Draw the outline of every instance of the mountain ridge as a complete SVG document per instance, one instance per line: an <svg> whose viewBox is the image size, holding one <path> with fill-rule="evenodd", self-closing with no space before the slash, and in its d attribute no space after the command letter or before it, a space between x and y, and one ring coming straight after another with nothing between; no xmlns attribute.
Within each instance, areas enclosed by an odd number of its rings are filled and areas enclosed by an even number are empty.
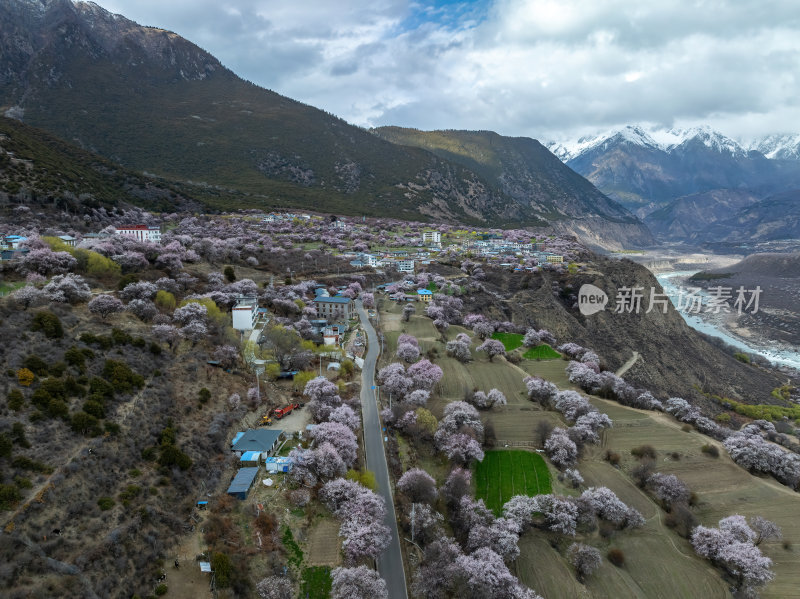
<svg viewBox="0 0 800 599"><path fill-rule="evenodd" d="M216 208L271 206L296 207L348 214L397 217L490 226L544 226L552 223L544 218L570 220L560 207L576 200L587 208L586 217L606 221L585 199L598 193L586 182L579 198L547 185L541 186L537 202L521 201L463 164L421 148L396 145L327 113L244 81L199 47L167 30L142 26L89 2L12 0L0 6L0 48L4 57L0 79L0 110L135 170L221 190L213 201ZM615 244L653 240L642 223L618 207L614 235L603 241ZM225 199L225 190L234 190L246 198ZM565 168L561 178L573 177Z"/></svg>

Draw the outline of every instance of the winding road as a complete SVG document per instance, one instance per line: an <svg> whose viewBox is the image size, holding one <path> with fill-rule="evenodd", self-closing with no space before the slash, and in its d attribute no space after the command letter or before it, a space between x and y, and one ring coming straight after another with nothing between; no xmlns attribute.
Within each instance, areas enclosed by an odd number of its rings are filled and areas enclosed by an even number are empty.
<svg viewBox="0 0 800 599"><path fill-rule="evenodd" d="M392 537L388 547L378 560L378 570L382 578L386 581L389 599L407 599L407 589L390 480L384 448L383 433L379 417L374 388L375 382L375 373L379 344L376 333L360 300L355 303L364 330L367 336L367 350L362 371L362 381L361 396L366 462L366 467L375 474L379 494L384 498L386 505L385 525L389 527Z"/></svg>

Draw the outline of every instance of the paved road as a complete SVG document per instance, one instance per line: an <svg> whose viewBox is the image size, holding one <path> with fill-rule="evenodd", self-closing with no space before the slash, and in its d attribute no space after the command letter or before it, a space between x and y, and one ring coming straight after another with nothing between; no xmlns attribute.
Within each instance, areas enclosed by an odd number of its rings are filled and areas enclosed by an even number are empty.
<svg viewBox="0 0 800 599"><path fill-rule="evenodd" d="M408 599L406 583L393 500L384 448L383 434L379 418L375 392L371 389L375 384L375 369L378 355L379 343L376 333L360 300L355 303L362 325L366 333L368 343L362 371L362 385L361 396L367 468L375 473L379 494L385 499L387 510L385 523L391 531L392 537L390 544L378 561L378 571L387 584L389 599Z"/></svg>

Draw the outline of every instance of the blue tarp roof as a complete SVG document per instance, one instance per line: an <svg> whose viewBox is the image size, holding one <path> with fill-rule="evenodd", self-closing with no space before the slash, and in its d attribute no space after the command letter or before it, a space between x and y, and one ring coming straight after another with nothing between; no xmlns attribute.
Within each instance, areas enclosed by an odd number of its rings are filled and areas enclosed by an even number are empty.
<svg viewBox="0 0 800 599"><path fill-rule="evenodd" d="M270 457L265 460L266 463L272 463L283 464L291 462L291 458L287 457L279 456L275 457Z"/></svg>
<svg viewBox="0 0 800 599"><path fill-rule="evenodd" d="M246 493L250 488L254 480L258 473L259 468L255 467L248 467L239 469L238 473L237 473L227 491L228 494L237 493Z"/></svg>
<svg viewBox="0 0 800 599"><path fill-rule="evenodd" d="M248 451L242 454L241 461L249 461L254 462L259 460L261 452L257 451Z"/></svg>

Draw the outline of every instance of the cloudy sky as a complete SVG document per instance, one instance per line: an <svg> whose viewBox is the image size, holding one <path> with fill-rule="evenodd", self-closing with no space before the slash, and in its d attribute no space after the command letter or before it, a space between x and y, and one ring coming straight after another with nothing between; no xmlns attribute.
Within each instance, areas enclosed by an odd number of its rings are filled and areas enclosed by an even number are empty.
<svg viewBox="0 0 800 599"><path fill-rule="evenodd" d="M746 138L768 133L800 131L800 9L797 0L484 0L469 2L440 0L97 0L99 5L144 24L169 28L208 50L239 75L262 86L323 109L361 126L396 125L421 128L491 129L503 134L562 140L636 122L662 127L708 124L729 135Z"/></svg>

